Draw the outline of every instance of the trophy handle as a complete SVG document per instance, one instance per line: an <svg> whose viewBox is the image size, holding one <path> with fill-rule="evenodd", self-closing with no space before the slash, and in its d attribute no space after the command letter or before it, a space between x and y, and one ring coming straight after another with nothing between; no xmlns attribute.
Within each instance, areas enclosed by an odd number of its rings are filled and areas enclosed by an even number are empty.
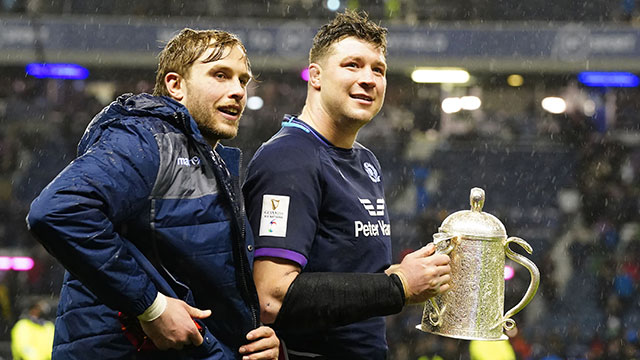
<svg viewBox="0 0 640 360"><path fill-rule="evenodd" d="M428 317L431 324L435 327L441 325L442 321L442 316L443 316L446 309L446 304L440 309L436 302L434 298L433 297L429 299L433 308L433 311L429 313Z"/></svg>
<svg viewBox="0 0 640 360"><path fill-rule="evenodd" d="M433 242L435 246L435 252L439 254L443 254L448 255L452 251L453 251L458 244L459 240L458 236L441 232L433 234Z"/></svg>
<svg viewBox="0 0 640 360"><path fill-rule="evenodd" d="M531 301L539 286L540 277L540 273L536 265L529 259L519 254L514 252L510 249L509 244L513 242L521 246L530 254L532 253L533 249L525 240L517 237L509 237L505 242L504 246L507 257L528 269L531 276L531 280L528 288L524 296L520 302L506 313L503 318L503 326L505 330L511 330L515 325L515 321L510 318L519 312Z"/></svg>
<svg viewBox="0 0 640 360"><path fill-rule="evenodd" d="M433 234L434 243L436 250L435 252L439 254L445 254L447 255L453 251L459 242L459 238L457 236L445 233L440 232ZM428 315L430 323L435 327L439 326L442 322L442 317L446 310L446 304L440 309L437 303L433 297L429 299L433 309Z"/></svg>

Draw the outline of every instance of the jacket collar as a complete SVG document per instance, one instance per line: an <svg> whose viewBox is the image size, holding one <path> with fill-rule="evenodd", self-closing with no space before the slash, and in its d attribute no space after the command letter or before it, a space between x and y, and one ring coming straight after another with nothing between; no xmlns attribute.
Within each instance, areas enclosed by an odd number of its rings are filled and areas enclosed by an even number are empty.
<svg viewBox="0 0 640 360"><path fill-rule="evenodd" d="M78 153L82 154L97 140L109 123L120 120L126 117L157 117L172 124L190 136L198 143L209 148L208 144L202 135L195 121L190 115L186 107L169 96L155 96L144 93L135 95L128 93L120 96L94 117L88 126L78 146ZM241 153L239 149L225 146L218 144L215 149L225 162L230 172L239 177L239 172Z"/></svg>

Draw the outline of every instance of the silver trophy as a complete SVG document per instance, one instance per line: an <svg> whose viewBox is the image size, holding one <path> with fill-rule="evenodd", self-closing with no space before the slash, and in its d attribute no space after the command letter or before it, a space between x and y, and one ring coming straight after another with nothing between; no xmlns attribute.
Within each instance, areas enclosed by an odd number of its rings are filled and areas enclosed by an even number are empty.
<svg viewBox="0 0 640 360"><path fill-rule="evenodd" d="M423 331L452 338L471 340L495 340L508 339L502 332L514 328L516 323L511 317L523 309L532 299L538 289L540 276L539 270L533 262L525 257L514 252L508 246L514 242L531 254L533 249L525 240L515 237L507 237L505 227L495 216L481 211L486 197L483 189L473 188L470 195L471 210L459 211L450 215L443 222L438 232L432 236L436 251L450 256L451 275L450 288L446 293L436 296L425 303L422 322L417 328ZM531 280L523 299L514 307L504 314L504 294L505 284L504 277L505 255L526 268L530 272Z"/></svg>

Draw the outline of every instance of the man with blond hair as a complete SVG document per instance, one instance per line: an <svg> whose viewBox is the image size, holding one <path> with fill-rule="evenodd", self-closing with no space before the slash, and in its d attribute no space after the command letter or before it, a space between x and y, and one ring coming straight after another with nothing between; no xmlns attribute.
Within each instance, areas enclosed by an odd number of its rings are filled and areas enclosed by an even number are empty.
<svg viewBox="0 0 640 360"><path fill-rule="evenodd" d="M32 204L27 220L29 228L46 249L68 269L60 296L52 359L277 359L279 342L272 329L260 325L257 294L252 280L253 236L247 229L238 178L239 150L222 146L217 142L236 136L239 121L246 103L246 87L252 76L244 46L235 35L222 31L185 29L167 43L160 55L154 94L122 95L98 114L90 123L79 144L78 155L42 192Z"/></svg>

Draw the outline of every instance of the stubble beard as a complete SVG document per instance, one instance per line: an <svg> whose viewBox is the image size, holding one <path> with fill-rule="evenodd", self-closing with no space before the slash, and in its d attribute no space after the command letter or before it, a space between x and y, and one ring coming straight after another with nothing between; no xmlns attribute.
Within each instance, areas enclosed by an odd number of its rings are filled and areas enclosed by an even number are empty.
<svg viewBox="0 0 640 360"><path fill-rule="evenodd" d="M196 104L189 110L204 138L210 143L214 143L220 140L231 139L237 135L238 129L238 122L234 125L225 125L229 123L224 118L216 120L217 111L215 108L211 109L201 104Z"/></svg>
<svg viewBox="0 0 640 360"><path fill-rule="evenodd" d="M351 109L351 111L345 111L344 116L346 122L352 124L359 129L364 126L371 122L379 112L381 109L381 107L375 111L365 110L363 115L362 110L358 109Z"/></svg>

